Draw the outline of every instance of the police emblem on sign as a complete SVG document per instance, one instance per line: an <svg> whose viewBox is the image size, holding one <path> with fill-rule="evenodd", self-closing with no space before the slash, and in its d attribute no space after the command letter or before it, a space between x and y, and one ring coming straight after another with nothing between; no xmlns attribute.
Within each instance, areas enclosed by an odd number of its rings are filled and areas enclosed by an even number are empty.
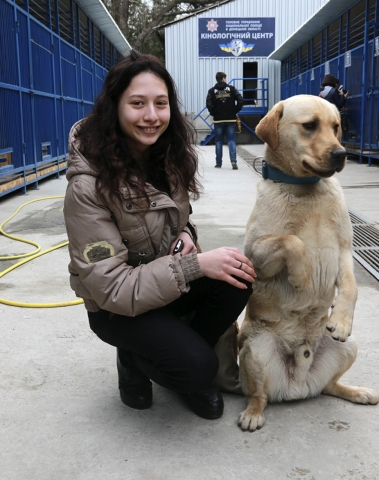
<svg viewBox="0 0 379 480"><path fill-rule="evenodd" d="M231 53L235 56L237 57L241 55L241 54L252 50L253 49L255 44L247 44L242 41L243 40L238 39L234 39L228 44L219 44L220 49L226 52Z"/></svg>
<svg viewBox="0 0 379 480"><path fill-rule="evenodd" d="M207 26L207 31L208 31L212 32L217 31L218 26L217 21L214 21L213 19L210 21L208 21Z"/></svg>
<svg viewBox="0 0 379 480"><path fill-rule="evenodd" d="M242 53L243 49L243 44L245 43L240 40L235 39L230 43L231 48L231 52L234 56L238 56Z"/></svg>

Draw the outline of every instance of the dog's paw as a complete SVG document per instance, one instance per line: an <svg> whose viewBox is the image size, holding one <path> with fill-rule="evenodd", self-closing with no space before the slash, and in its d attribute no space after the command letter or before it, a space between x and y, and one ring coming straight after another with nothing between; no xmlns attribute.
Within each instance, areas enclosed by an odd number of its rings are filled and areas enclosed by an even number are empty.
<svg viewBox="0 0 379 480"><path fill-rule="evenodd" d="M265 421L265 419L263 411L259 412L249 406L247 409L240 413L239 417L238 424L243 431L248 431L253 432L253 431L261 429Z"/></svg>
<svg viewBox="0 0 379 480"><path fill-rule="evenodd" d="M354 403L365 405L375 405L379 403L379 396L376 392L371 389L359 386L353 386L342 384L338 382L332 382L323 389L322 392L323 394L330 395L344 399L350 401Z"/></svg>
<svg viewBox="0 0 379 480"><path fill-rule="evenodd" d="M362 404L369 405L367 404L375 405L379 403L379 396L376 392L371 389L362 387L359 387L359 391L358 400L356 400L356 403L360 403Z"/></svg>
<svg viewBox="0 0 379 480"><path fill-rule="evenodd" d="M301 260L296 266L292 268L288 268L288 281L297 291L301 291L307 288L310 282L311 272L311 266L309 260L305 260L306 256L303 263Z"/></svg>
<svg viewBox="0 0 379 480"><path fill-rule="evenodd" d="M333 309L328 321L326 325L327 330L331 331L332 338L336 340L341 342L345 342L352 333L352 327L353 321L352 316L345 314L345 315Z"/></svg>
<svg viewBox="0 0 379 480"><path fill-rule="evenodd" d="M337 383L333 386L330 386L323 390L323 393L330 394L350 401L354 403L365 405L375 405L379 403L379 396L376 392L371 389L363 387L343 385Z"/></svg>

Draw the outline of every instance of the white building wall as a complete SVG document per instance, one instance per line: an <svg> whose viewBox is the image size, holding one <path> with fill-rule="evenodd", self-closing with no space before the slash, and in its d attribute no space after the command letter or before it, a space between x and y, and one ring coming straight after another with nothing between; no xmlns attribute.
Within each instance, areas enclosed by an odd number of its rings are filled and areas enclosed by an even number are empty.
<svg viewBox="0 0 379 480"><path fill-rule="evenodd" d="M249 17L275 17L275 49L281 44L328 0L235 0L231 2L198 15L173 24L165 28L166 66L177 84L179 95L184 111L190 113L198 113L205 105L205 101L208 89L216 83L215 78L216 71L225 71L229 80L243 77L243 63L248 61L257 62L259 78L268 78L269 108L280 99L280 62L257 57L203 58L198 58L198 18Z"/></svg>

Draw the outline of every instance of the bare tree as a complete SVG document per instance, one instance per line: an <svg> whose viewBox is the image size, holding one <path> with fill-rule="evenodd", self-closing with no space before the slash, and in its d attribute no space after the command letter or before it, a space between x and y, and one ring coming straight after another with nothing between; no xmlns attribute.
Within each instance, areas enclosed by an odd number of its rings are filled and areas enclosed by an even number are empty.
<svg viewBox="0 0 379 480"><path fill-rule="evenodd" d="M131 45L138 50L142 52L155 54L163 59L164 55L164 40L162 34L155 28L166 23L177 19L188 14L193 13L206 7L213 8L226 0L213 1L207 0L189 0L185 1L175 0L107 0L107 5L111 14Z"/></svg>

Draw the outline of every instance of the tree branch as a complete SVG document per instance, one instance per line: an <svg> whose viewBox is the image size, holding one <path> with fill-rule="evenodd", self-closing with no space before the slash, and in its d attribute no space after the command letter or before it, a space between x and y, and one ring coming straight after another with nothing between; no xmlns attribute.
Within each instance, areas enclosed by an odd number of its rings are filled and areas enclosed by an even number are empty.
<svg viewBox="0 0 379 480"><path fill-rule="evenodd" d="M208 6L211 8L213 8L219 4L219 2L215 3L208 0L190 0L184 1L172 0L168 0L165 5L159 4L157 9L153 7L152 11L152 15L153 19L146 28L141 31L137 38L137 43L141 46L151 34L156 27L160 25L165 17L173 15L175 18L178 14L191 13L195 12L201 7ZM196 6L192 11L191 9L181 10L178 13L178 9L186 5Z"/></svg>

